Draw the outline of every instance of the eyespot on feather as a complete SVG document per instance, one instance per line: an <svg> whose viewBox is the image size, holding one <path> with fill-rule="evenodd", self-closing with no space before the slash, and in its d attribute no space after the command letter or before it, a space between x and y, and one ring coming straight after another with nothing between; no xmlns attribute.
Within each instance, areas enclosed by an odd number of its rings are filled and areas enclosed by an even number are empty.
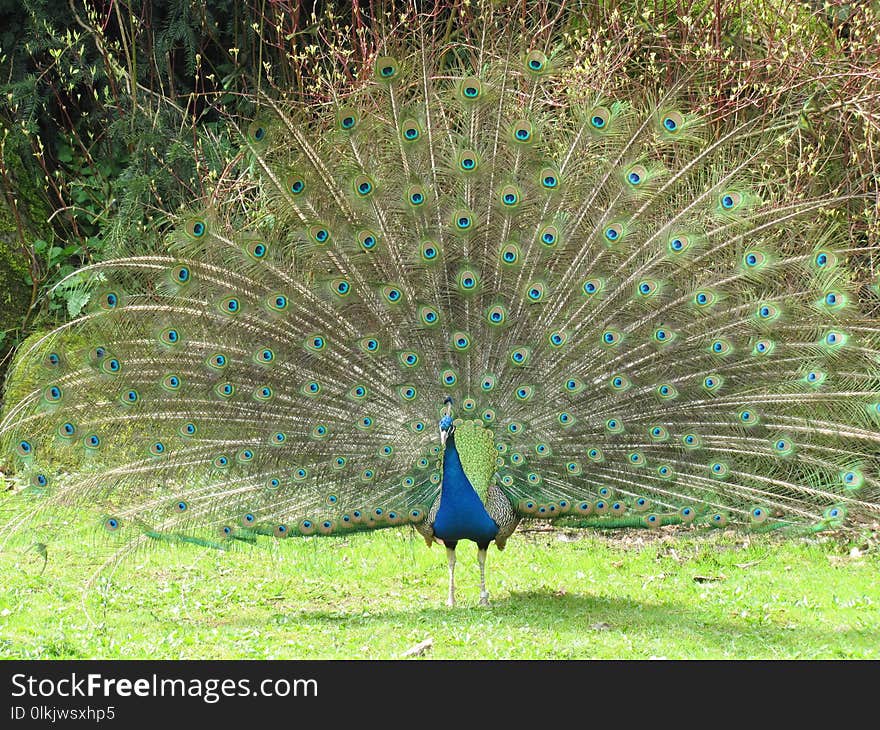
<svg viewBox="0 0 880 730"><path fill-rule="evenodd" d="M462 79L458 85L458 92L461 99L469 102L473 102L479 99L483 92L483 84L476 76L469 76Z"/></svg>
<svg viewBox="0 0 880 730"><path fill-rule="evenodd" d="M395 79L400 74L400 68L397 60L393 56L383 55L376 58L374 65L374 75L376 79L382 82L389 82Z"/></svg>
<svg viewBox="0 0 880 730"><path fill-rule="evenodd" d="M532 50L527 55L525 61L525 68L528 73L534 76L539 76L545 74L548 70L548 60L546 55L542 52L538 50Z"/></svg>

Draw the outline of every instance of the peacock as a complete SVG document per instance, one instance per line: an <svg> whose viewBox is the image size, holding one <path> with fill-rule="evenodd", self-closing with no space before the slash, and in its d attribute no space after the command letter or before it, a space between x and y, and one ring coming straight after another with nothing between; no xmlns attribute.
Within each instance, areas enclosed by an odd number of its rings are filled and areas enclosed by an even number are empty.
<svg viewBox="0 0 880 730"><path fill-rule="evenodd" d="M797 169L799 144L823 102L794 90L782 103L720 115L693 105L686 74L663 88L589 70L571 46L569 14L524 14L499 2L480 2L465 16L434 17L414 7L378 38L365 66L324 79L319 100L278 93L254 96L255 114L234 121L241 153L206 197L168 214L168 235L160 252L138 248L76 272L91 294L87 311L28 344L18 357L39 384L6 409L0 434L24 488L6 502L6 535L31 530L48 508L87 508L118 556L159 539L222 549L259 541L405 527L446 548L449 605L454 605L456 550L461 540L477 543L480 603L487 604L486 557L491 543L501 550L523 520L548 520L597 528L699 526L809 533L880 515L880 330L874 317L878 297L847 221L854 193L822 186L820 176Z"/></svg>

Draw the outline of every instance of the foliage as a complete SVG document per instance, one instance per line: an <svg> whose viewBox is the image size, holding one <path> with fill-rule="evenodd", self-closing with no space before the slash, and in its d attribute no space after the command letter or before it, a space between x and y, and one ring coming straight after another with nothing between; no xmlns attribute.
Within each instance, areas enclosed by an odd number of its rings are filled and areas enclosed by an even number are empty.
<svg viewBox="0 0 880 730"><path fill-rule="evenodd" d="M11 344L11 338L7 338L7 332L16 329L25 315L30 301L31 289L25 282L28 271L26 263L16 250L17 232L16 224L3 201L0 201L0 363L4 360Z"/></svg>
<svg viewBox="0 0 880 730"><path fill-rule="evenodd" d="M4 69L3 104L0 110L0 171L4 193L14 213L30 222L20 228L18 245L30 253L31 266L22 279L35 290L31 303L39 306L34 313L64 319L77 315L86 301L79 286L53 287L83 264L109 258L136 240L141 247L159 245L164 213L204 194L202 184L212 171L227 163L229 148L225 127L200 100L205 94L196 88L208 70L191 67L183 58L198 58L198 49L184 43L183 53L178 53L181 18L164 18L165 3L137 3L126 7L110 4L101 16L96 9L62 1L46 0L23 7L18 3L0 3L4 31L0 36L0 60ZM189 19L195 26L186 38L197 37L196 28L213 20L202 16ZM23 332L35 324L31 320L22 326Z"/></svg>
<svg viewBox="0 0 880 730"><path fill-rule="evenodd" d="M253 113L252 101L258 94L326 96L330 81L357 82L381 31L406 9L408 2L351 3L227 0L205 4L189 0L129 1L108 4L46 0L23 4L0 0L0 68L4 69L0 115L0 181L14 211L22 207L32 223L19 228L19 246L28 250L33 312L61 319L77 315L84 302L79 287L51 288L80 265L108 258L133 243L159 246L166 214L210 192L211 175L234 158L236 143L226 120ZM580 46L585 81L590 81L590 55L635 56L659 85L673 77L673 66L692 70L692 81L686 93L719 116L747 112L755 103L795 92L804 97L806 142L792 171L863 188L868 198L852 218L853 231L870 247L877 241L876 186L878 115L879 4L830 2L820 6L793 0L740 0L722 3L711 0L605 0L599 3L569 2L571 35ZM473 12L468 3L438 0L431 11L447 19L451 36L458 16ZM557 11L555 1L522 5L523 22ZM833 144L841 153L831 160L823 155Z"/></svg>

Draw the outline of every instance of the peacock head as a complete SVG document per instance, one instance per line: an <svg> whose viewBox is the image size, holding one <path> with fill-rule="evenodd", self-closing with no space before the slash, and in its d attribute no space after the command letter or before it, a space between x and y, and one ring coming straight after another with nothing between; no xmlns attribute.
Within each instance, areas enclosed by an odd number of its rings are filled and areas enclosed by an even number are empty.
<svg viewBox="0 0 880 730"><path fill-rule="evenodd" d="M448 438L454 431L454 423L452 413L452 398L447 396L444 401L445 405L445 411L439 423L441 447L445 448L445 445Z"/></svg>

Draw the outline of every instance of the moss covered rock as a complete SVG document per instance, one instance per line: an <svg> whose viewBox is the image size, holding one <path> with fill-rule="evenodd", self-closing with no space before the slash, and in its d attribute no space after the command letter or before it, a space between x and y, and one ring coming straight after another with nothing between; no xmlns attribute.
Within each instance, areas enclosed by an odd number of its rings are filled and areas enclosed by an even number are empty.
<svg viewBox="0 0 880 730"><path fill-rule="evenodd" d="M18 329L30 305L31 299L31 288L26 282L28 267L26 257L20 249L19 234L14 217L5 202L0 202L0 332ZM9 342L4 342L5 347L9 348Z"/></svg>
<svg viewBox="0 0 880 730"><path fill-rule="evenodd" d="M25 433L28 439L39 445L41 462L30 465L14 456L14 448L9 438L0 438L0 471L26 480L30 471L37 467L54 481L65 474L87 470L98 471L104 462L104 451L91 451L85 448L82 436L69 440L58 437L58 426L69 418L81 426L79 419L88 417L77 406L105 403L120 386L109 377L88 381L70 389L71 415L67 411L59 410L55 419L41 419L34 429ZM5 400L0 407L0 419L7 415L24 399L44 389L67 369L77 369L87 364L87 352L92 344L85 333L67 330L60 334L41 330L31 334L20 343L11 359L6 378ZM114 463L123 458L135 459L148 455L144 434L137 432L137 420L116 424L110 429L102 430L101 424L91 426L112 446ZM62 363L60 370L50 370L44 363L49 352L58 353Z"/></svg>

